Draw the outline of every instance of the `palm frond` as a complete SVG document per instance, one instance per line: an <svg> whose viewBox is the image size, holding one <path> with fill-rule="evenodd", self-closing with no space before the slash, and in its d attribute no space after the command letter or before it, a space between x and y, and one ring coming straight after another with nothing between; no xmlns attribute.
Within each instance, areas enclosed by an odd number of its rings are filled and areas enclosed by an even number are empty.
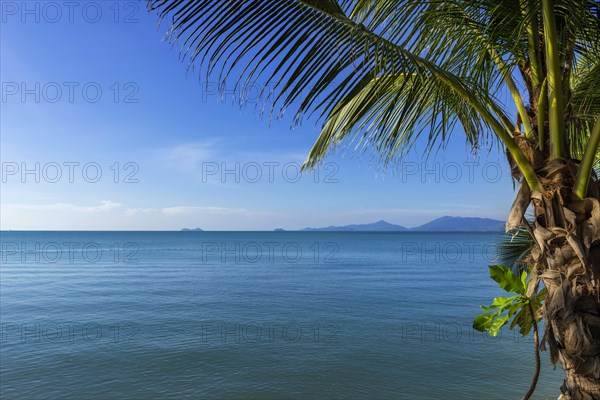
<svg viewBox="0 0 600 400"><path fill-rule="evenodd" d="M600 46L598 46L598 53L591 57L582 58L579 64L576 68L572 78L571 117L568 134L573 158L580 159L584 152L594 125L597 119L600 118Z"/></svg>
<svg viewBox="0 0 600 400"><path fill-rule="evenodd" d="M519 274L519 275L529 267L526 263L526 259L530 254L535 244L532 234L525 227L521 226L511 235L506 235L503 240L499 242L497 247L499 263L510 267L514 272Z"/></svg>
<svg viewBox="0 0 600 400"><path fill-rule="evenodd" d="M294 125L313 115L323 124L323 130L311 152L306 166L314 166L331 148L351 143L361 151L371 150L375 160L385 165L402 157L422 135L426 133L427 151L446 145L454 127L461 127L472 149L495 143L498 135L512 153L521 153L510 136L516 120L496 97L507 83L512 83L515 69L520 72L527 91L516 85L511 90L516 101L522 98L521 117L527 114L523 107L537 102L539 89L532 86L529 55L531 51L527 33L540 19L541 2L532 0L395 1L391 0L246 0L226 1L148 0L148 9L158 12L160 20L168 22L168 40L181 46L181 58L207 75L202 79L215 79L220 88L234 89L240 104L246 102L245 94L258 87L263 101L257 108L271 118L280 118L284 112L294 112ZM573 122L566 127L574 147L581 148L586 136L576 129L578 121L588 121L598 99L587 90L596 82L595 69L579 61L593 58L600 34L595 1L555 0L560 55L575 67L568 73L578 85L572 92ZM534 173L524 156L516 154L520 168L530 170L524 175L535 185Z"/></svg>
<svg viewBox="0 0 600 400"><path fill-rule="evenodd" d="M439 29L436 37L429 35L426 40L401 40L399 36L409 34L407 30L396 31L400 21L406 21L411 32L418 28L420 20L433 26L432 14L425 14L415 22L414 17L422 11L421 2L404 2L384 1L387 7L375 7L373 2L361 10L354 1L301 1L293 0L216 2L210 1L190 2L179 0L149 0L149 8L159 13L161 19L170 18L168 34L171 41L182 43L182 58L206 71L208 77L218 75L220 87L234 76L235 88L240 94L259 84L263 93L269 94L268 115L278 118L284 110L295 109L295 123L300 123L305 115L315 113L327 126L314 149L309 164L313 164L323 157L330 145L335 146L351 130L361 137L361 147L374 149L378 160L387 163L404 154L422 132L427 131L430 146L445 145L453 126L459 123L465 131L468 143L475 149L486 139L493 143L495 137L490 135L489 120L481 117L481 109L493 116L491 108L501 114L505 113L490 88L494 79L480 69L456 61L471 59L466 55L458 56L443 46L447 33ZM381 93L371 102L372 109L361 108L361 112L348 118L353 95L363 96L368 92ZM466 50L480 54L470 63L489 67L490 61L476 44L469 45L469 35L454 43ZM393 23L383 26L381 22L395 10ZM389 96L391 87L399 89L393 96ZM398 86L398 79L388 78L402 76L402 84Z"/></svg>

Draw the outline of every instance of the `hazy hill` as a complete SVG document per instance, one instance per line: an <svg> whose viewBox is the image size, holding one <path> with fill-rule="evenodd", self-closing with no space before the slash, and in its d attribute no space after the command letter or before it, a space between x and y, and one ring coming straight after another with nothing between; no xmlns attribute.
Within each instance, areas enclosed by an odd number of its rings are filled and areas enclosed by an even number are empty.
<svg viewBox="0 0 600 400"><path fill-rule="evenodd" d="M445 216L420 226L410 229L414 231L433 232L462 232L466 231L487 232L503 231L504 229L505 222L503 221L486 218L470 217L457 217Z"/></svg>
<svg viewBox="0 0 600 400"><path fill-rule="evenodd" d="M374 223L366 224L355 224L343 226L331 226L320 228L306 228L300 230L302 231L351 231L374 232L392 232L407 231L408 229L404 226L392 224L382 220Z"/></svg>
<svg viewBox="0 0 600 400"><path fill-rule="evenodd" d="M409 229L403 226L389 223L385 221L381 220L377 222L368 224L355 224L343 226L332 226L317 228L305 228L300 231L329 231L334 232L338 231L371 232L400 232L404 231L427 232L467 232L471 231L478 232L499 232L504 230L504 221L496 220L487 218L471 217L460 217L444 216L417 227Z"/></svg>

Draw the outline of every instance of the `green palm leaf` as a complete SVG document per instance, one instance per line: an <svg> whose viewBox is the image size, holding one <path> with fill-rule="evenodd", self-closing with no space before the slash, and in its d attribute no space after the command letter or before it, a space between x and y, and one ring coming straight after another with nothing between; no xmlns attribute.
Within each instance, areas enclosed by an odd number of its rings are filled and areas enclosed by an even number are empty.
<svg viewBox="0 0 600 400"><path fill-rule="evenodd" d="M353 2L319 1L241 1L222 3L209 1L195 2L158 0L149 2L151 9L157 9L162 18L172 17L169 36L173 42L183 42L182 55L192 66L196 63L212 77L217 70L221 84L234 75L235 87L241 93L260 82L264 93L274 92L269 115L279 116L283 110L296 106L295 120L298 124L306 113L315 112L326 120L340 117L340 104L349 104L354 93L364 97L365 90L381 93L370 111L363 107L350 119L356 125L338 124L335 136L328 129L313 150L309 164L316 162L351 129L364 136L362 143L376 148L382 162L387 162L406 151L425 127L435 127L429 131L431 145L446 143L451 129L457 122L461 123L469 143L476 149L490 131L490 123L510 140L509 135L498 122L507 118L490 90L493 80L472 65L487 65L494 60L482 53L477 43L470 43L468 35L453 44L470 54L453 55L452 45L446 42L447 32L439 31L435 36L417 40L400 39L409 31L385 28L382 17L393 7L395 19L388 26L408 26L413 32L421 21L425 32L433 23L437 10L430 10L414 23L402 25L402 21L410 21L424 10L417 2L386 2L388 9L363 2L363 8L351 6ZM366 131L363 117L378 122L378 132ZM390 84L390 78L402 75L403 85ZM465 64L457 60L470 60L471 52L479 56ZM398 92L391 96L383 94L397 87Z"/></svg>
<svg viewBox="0 0 600 400"><path fill-rule="evenodd" d="M168 39L181 45L181 58L206 73L206 79L217 79L220 87L232 84L242 105L250 88L260 87L263 101L259 110L277 119L287 110L293 110L295 124L314 114L323 124L323 129L305 164L309 168L325 156L329 150L346 143L363 152L371 149L373 158L385 166L402 157L423 133L427 136L428 150L445 146L453 129L460 126L469 145L474 149L493 144L497 137L506 146L532 187L539 188L533 169L511 136L518 122L496 97L508 87L518 108L523 129L530 138L534 134L528 108L537 104L539 85L532 72L532 65L544 64L539 57L540 46L532 43L540 40L541 2L525 0L494 1L490 0L453 1L285 0L261 1L257 0L217 1L148 0L149 7L169 22ZM594 1L555 0L558 53L573 67L568 72L573 85L568 105L572 111L567 121L566 131L573 154L582 154L597 115L597 67L598 19Z"/></svg>

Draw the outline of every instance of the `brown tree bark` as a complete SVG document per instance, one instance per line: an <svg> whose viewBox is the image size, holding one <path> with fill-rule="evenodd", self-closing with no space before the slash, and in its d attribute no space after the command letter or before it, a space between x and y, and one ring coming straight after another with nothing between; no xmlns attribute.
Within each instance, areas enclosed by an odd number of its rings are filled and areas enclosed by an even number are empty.
<svg viewBox="0 0 600 400"><path fill-rule="evenodd" d="M533 267L530 291L534 292L541 280L548 291L543 308L545 324L542 346L549 349L551 361L555 366L558 361L565 371L565 381L560 391L574 400L600 400L600 190L597 179L592 179L587 197L582 200L575 199L572 190L577 164L569 160L553 160L541 171L544 193L530 192L524 183L520 189L507 224L507 229L514 225L517 218L522 218L524 211L531 201L535 216L533 231L536 244L529 261Z"/></svg>

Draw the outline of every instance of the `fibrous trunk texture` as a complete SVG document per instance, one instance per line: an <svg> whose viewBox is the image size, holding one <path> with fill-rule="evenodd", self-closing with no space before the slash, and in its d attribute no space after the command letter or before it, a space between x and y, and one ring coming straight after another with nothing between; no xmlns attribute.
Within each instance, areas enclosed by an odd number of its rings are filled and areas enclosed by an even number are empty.
<svg viewBox="0 0 600 400"><path fill-rule="evenodd" d="M507 230L511 230L522 224L529 224L524 218L525 211L531 203L535 217L532 230L536 245L528 261L533 266L528 294L534 293L541 281L548 290L543 309L545 325L542 347L549 349L552 364L560 362L565 372L566 379L561 389L562 393L574 400L600 400L600 192L597 178L591 180L587 198L578 201L571 193L577 166L574 161L558 159L550 162L540 172L544 193L530 192L526 184L522 183L507 223Z"/></svg>

